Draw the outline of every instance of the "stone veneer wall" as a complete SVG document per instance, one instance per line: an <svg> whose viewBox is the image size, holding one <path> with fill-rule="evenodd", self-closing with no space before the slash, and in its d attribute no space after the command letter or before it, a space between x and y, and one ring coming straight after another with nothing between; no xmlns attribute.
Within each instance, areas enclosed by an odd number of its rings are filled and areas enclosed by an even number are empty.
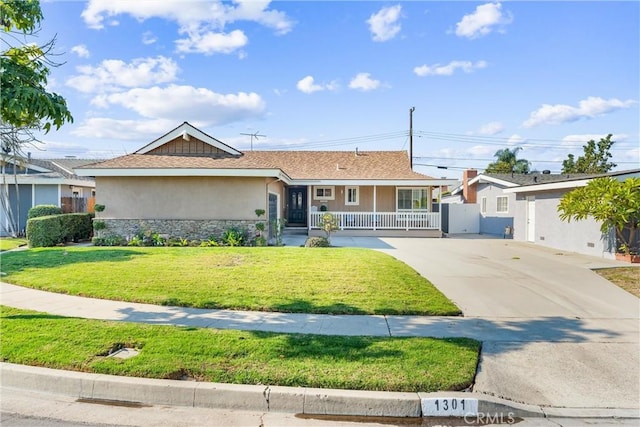
<svg viewBox="0 0 640 427"><path fill-rule="evenodd" d="M225 230L234 227L246 230L250 236L256 236L256 230L255 223L265 221L253 220L167 220L152 219L148 220L128 219L107 219L95 218L104 222L107 228L101 232L104 235L118 235L126 238L129 240L140 231L144 232L148 231L171 237L178 237L190 240L203 239L208 239L212 236L219 239Z"/></svg>

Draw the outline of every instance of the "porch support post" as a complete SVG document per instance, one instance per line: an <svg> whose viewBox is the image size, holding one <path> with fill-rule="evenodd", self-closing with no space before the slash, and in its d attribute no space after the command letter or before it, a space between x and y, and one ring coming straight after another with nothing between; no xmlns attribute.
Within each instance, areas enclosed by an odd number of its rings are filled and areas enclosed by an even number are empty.
<svg viewBox="0 0 640 427"><path fill-rule="evenodd" d="M439 187L439 201L438 205L439 207L438 216L439 230L442 236L442 204L443 188L441 184Z"/></svg>
<svg viewBox="0 0 640 427"><path fill-rule="evenodd" d="M374 232L377 228L376 214L377 212L377 187L375 184L373 187L373 222L372 220L373 226L373 227Z"/></svg>
<svg viewBox="0 0 640 427"><path fill-rule="evenodd" d="M311 210L312 194L313 194L311 185L307 185L307 206L306 210L307 222L307 234L308 234L311 228Z"/></svg>

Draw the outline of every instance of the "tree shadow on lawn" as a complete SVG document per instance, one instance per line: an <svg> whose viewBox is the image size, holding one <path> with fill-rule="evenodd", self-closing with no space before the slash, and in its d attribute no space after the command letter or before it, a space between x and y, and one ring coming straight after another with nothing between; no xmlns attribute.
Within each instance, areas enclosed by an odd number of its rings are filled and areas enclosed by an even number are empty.
<svg viewBox="0 0 640 427"><path fill-rule="evenodd" d="M129 249L100 249L82 248L82 250L77 250L65 248L49 248L47 249L3 252L1 255L2 272L6 274L5 278L14 273L18 272L31 268L44 269L82 263L113 262L128 261L134 256L144 256L148 254Z"/></svg>
<svg viewBox="0 0 640 427"><path fill-rule="evenodd" d="M119 320L155 324L172 324L185 327L243 330L258 333L266 332L303 334L314 336L331 336L392 337L470 338L480 341L509 343L501 347L504 352L517 351L531 343L542 342L565 343L614 342L627 342L637 336L638 328L633 319L621 322L614 319L580 319L560 316L528 319L492 319L428 316L377 316L237 311L167 307L165 312L151 312L128 308L118 311L126 316Z"/></svg>

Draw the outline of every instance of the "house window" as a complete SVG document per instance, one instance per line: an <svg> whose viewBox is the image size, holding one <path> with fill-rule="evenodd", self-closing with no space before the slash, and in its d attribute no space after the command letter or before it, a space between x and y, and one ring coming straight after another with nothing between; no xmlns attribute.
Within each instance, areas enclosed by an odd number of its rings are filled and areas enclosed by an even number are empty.
<svg viewBox="0 0 640 427"><path fill-rule="evenodd" d="M498 196L496 200L497 200L497 204L496 209L497 213L507 213L508 211L508 196Z"/></svg>
<svg viewBox="0 0 640 427"><path fill-rule="evenodd" d="M482 197L481 200L481 212L482 214L486 214L487 210L487 199L486 197Z"/></svg>
<svg viewBox="0 0 640 427"><path fill-rule="evenodd" d="M429 210L429 197L427 188L397 188L397 210Z"/></svg>
<svg viewBox="0 0 640 427"><path fill-rule="evenodd" d="M313 196L314 200L334 200L335 198L335 190L333 186L328 186L330 187L314 187L314 191Z"/></svg>
<svg viewBox="0 0 640 427"><path fill-rule="evenodd" d="M357 187L346 187L345 190L345 205L359 205L359 188Z"/></svg>

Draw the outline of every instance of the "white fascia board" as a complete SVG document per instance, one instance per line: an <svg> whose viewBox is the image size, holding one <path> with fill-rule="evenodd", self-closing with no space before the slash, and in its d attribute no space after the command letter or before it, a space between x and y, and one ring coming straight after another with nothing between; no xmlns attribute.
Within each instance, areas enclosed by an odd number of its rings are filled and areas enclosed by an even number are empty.
<svg viewBox="0 0 640 427"><path fill-rule="evenodd" d="M25 184L46 185L71 185L81 187L95 187L95 181L82 180L62 178L45 178L34 176L24 175L21 177L19 175L17 180L19 185Z"/></svg>
<svg viewBox="0 0 640 427"><path fill-rule="evenodd" d="M300 180L292 180L294 185L328 185L367 186L387 186L410 187L446 186L457 184L459 180L451 179L412 180L360 180L356 179L352 180L330 180L322 179L314 180L308 179Z"/></svg>
<svg viewBox="0 0 640 427"><path fill-rule="evenodd" d="M586 186L590 179L581 179L583 180L564 181L552 183L540 184L524 186L513 188L504 189L503 192L506 193L528 193L533 192L553 190L568 189L582 187Z"/></svg>
<svg viewBox="0 0 640 427"><path fill-rule="evenodd" d="M144 154L157 148L185 133L198 139L210 145L233 155L242 155L241 152L204 133L191 125L185 122L172 131L161 137L152 143L143 147L133 154Z"/></svg>
<svg viewBox="0 0 640 427"><path fill-rule="evenodd" d="M496 184L511 188L514 187L518 187L519 185L515 183L488 176L482 174L475 177L469 181L469 185L472 185L480 181L486 182L490 182Z"/></svg>
<svg viewBox="0 0 640 427"><path fill-rule="evenodd" d="M287 182L291 182L290 178L279 169L221 169L199 168L141 168L113 169L99 168L93 169L85 168L76 170L78 176L92 176L129 177L178 176L197 176L201 177L205 176L218 177L275 177Z"/></svg>

